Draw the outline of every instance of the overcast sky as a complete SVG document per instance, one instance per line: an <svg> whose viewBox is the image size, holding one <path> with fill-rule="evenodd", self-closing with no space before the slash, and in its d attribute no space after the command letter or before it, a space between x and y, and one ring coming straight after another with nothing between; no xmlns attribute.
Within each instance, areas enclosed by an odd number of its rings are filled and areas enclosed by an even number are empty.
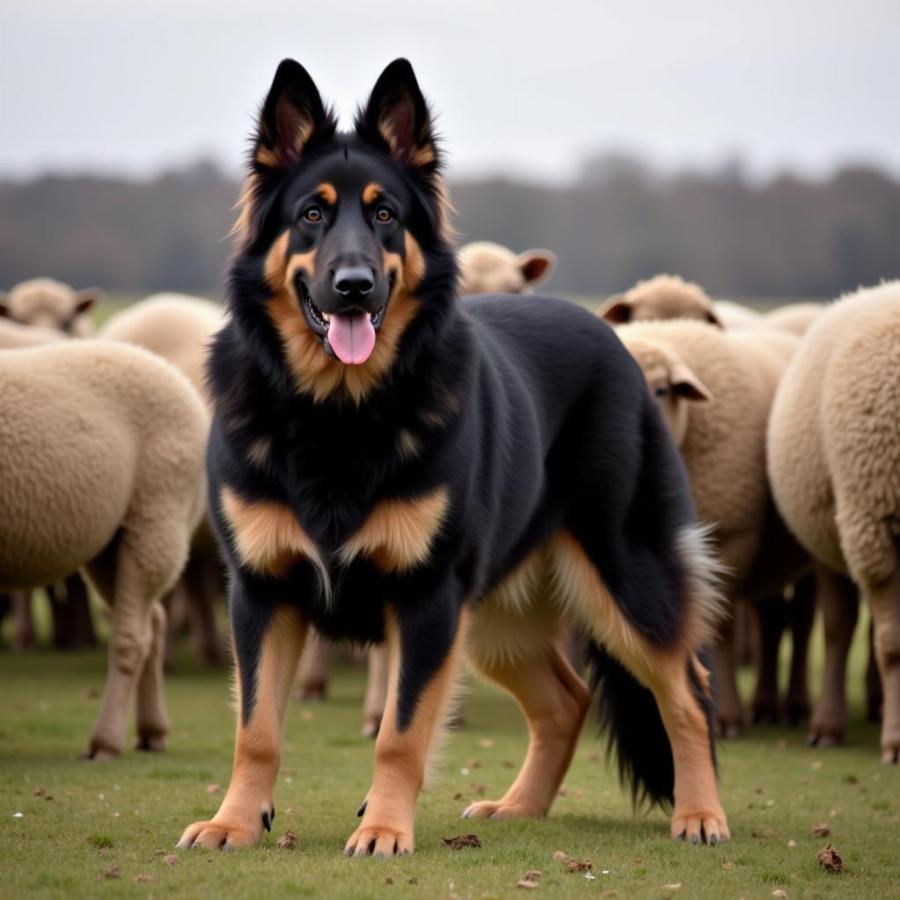
<svg viewBox="0 0 900 900"><path fill-rule="evenodd" d="M900 0L591 0L584 2L513 0L365 0L214 2L210 0L0 0L0 175L28 176L45 170L109 172L147 175L206 155L233 173L240 165L253 116L281 57L299 59L345 117L366 94L383 66L398 54L409 57L440 118L453 171L467 174L502 171L561 181L577 172L579 160L593 150L634 150L665 168L714 165L739 154L758 175L789 167L820 175L846 160L877 162L900 174Z"/></svg>

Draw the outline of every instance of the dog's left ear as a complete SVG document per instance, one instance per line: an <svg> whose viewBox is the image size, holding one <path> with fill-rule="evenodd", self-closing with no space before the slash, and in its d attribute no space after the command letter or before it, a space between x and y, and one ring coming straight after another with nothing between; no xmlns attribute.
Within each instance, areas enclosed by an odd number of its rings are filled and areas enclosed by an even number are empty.
<svg viewBox="0 0 900 900"><path fill-rule="evenodd" d="M388 65L377 81L366 106L356 117L356 131L363 139L384 145L395 159L413 169L429 173L438 168L438 154L427 103L420 89L412 67L406 59L400 58Z"/></svg>

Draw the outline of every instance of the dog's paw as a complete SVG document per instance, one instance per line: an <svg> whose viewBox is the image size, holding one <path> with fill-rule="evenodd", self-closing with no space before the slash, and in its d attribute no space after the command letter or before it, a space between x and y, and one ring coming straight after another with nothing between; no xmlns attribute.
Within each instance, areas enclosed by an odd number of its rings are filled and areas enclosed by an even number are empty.
<svg viewBox="0 0 900 900"><path fill-rule="evenodd" d="M680 812L676 809L672 822L671 829L672 837L676 839L683 839L692 844L707 844L712 846L730 840L730 835L725 814L720 808L707 810L697 810L689 812Z"/></svg>
<svg viewBox="0 0 900 900"><path fill-rule="evenodd" d="M270 831L274 812L264 812L260 815L258 825L251 822L234 820L228 821L215 818L210 821L195 822L185 830L176 846L177 849L189 849L194 848L231 850L256 845L260 841L263 828Z"/></svg>
<svg viewBox="0 0 900 900"><path fill-rule="evenodd" d="M539 818L546 814L546 810L534 809L523 804L512 802L506 802L502 801L477 801L470 804L462 814L462 819L478 818L500 820L519 818Z"/></svg>
<svg viewBox="0 0 900 900"><path fill-rule="evenodd" d="M412 831L397 826L387 825L369 825L364 823L351 836L344 847L344 856L359 858L368 856L379 857L404 856L412 854L414 847L414 843Z"/></svg>

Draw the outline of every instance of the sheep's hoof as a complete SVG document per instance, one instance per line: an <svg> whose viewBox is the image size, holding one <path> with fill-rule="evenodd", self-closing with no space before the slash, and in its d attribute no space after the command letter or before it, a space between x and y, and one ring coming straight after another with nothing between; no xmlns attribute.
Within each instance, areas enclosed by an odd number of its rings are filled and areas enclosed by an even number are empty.
<svg viewBox="0 0 900 900"><path fill-rule="evenodd" d="M891 748L886 748L882 750L881 761L885 764L895 765L900 764L900 747L895 747Z"/></svg>
<svg viewBox="0 0 900 900"><path fill-rule="evenodd" d="M843 743L843 734L839 733L827 732L821 729L812 731L808 736L807 741L808 745L812 747L823 748L828 748L837 746Z"/></svg>
<svg viewBox="0 0 900 900"><path fill-rule="evenodd" d="M295 693L296 699L302 703L313 703L325 701L327 694L327 683L316 681L303 684L299 686Z"/></svg>
<svg viewBox="0 0 900 900"><path fill-rule="evenodd" d="M93 745L82 755L82 759L90 761L106 761L116 759L121 755L120 751L116 750L112 748L100 745Z"/></svg>
<svg viewBox="0 0 900 900"><path fill-rule="evenodd" d="M138 739L135 746L135 750L150 752L163 752L166 748L166 734L159 732L147 732L138 734Z"/></svg>

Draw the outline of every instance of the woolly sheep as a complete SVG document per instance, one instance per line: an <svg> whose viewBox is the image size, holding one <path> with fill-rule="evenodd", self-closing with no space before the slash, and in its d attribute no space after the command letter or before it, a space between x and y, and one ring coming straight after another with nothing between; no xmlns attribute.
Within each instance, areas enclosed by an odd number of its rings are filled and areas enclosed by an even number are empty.
<svg viewBox="0 0 900 900"><path fill-rule="evenodd" d="M63 335L56 331L36 326L23 325L6 318L0 318L0 350L15 349L40 346L50 343L63 340Z"/></svg>
<svg viewBox="0 0 900 900"><path fill-rule="evenodd" d="M653 320L664 320L678 318L695 319L718 325L719 321L714 310L712 301L701 287L678 276L667 274L659 274L649 279L640 281L626 292L609 298L598 311L601 317L614 324Z"/></svg>
<svg viewBox="0 0 900 900"><path fill-rule="evenodd" d="M159 293L138 302L111 317L101 329L100 336L106 339L138 345L167 360L183 373L198 392L208 408L209 403L205 379L205 366L207 350L213 336L226 321L223 308L205 299L177 293Z"/></svg>
<svg viewBox="0 0 900 900"><path fill-rule="evenodd" d="M111 317L101 329L100 336L106 339L138 345L165 359L183 373L203 400L205 409L209 410L209 399L205 379L205 364L208 347L214 335L224 324L225 314L223 308L205 299L177 293L160 293L146 298ZM205 519L193 540L189 562L174 590L170 608L170 638L185 630L196 635L199 653L208 664L217 665L223 661L223 644L215 623L215 604L223 589L223 576L216 543L211 529ZM171 649L176 641L169 640L167 646Z"/></svg>
<svg viewBox="0 0 900 900"><path fill-rule="evenodd" d="M0 589L23 589L50 583L82 567L111 609L110 644L106 690L89 745L90 757L112 757L123 750L129 702L136 692L138 747L162 750L168 728L162 693L162 649L165 614L159 600L176 580L185 561L190 539L204 508L202 479L206 416L195 392L174 368L142 350L89 339L3 352L0 356L0 493Z"/></svg>
<svg viewBox="0 0 900 900"><path fill-rule="evenodd" d="M517 254L506 247L492 242L481 241L467 244L460 248L457 253L460 275L460 294L467 295L486 293L520 293L527 292L549 277L556 265L557 257L551 250L533 249Z"/></svg>
<svg viewBox="0 0 900 900"><path fill-rule="evenodd" d="M721 327L727 330L733 330L747 328L765 327L766 323L762 314L757 310L743 304L727 300L719 300L714 303L715 314Z"/></svg>
<svg viewBox="0 0 900 900"><path fill-rule="evenodd" d="M900 497L900 281L893 281L846 296L823 311L807 332L780 385L773 407L768 440L768 465L776 503L789 527L816 560L833 573L830 595L841 595L839 576L850 576L869 604L874 625L875 653L884 688L884 711L881 738L882 760L896 764L900 758ZM840 671L838 703L826 688L826 706L818 705L813 721L813 733L843 734L847 710L843 698L843 665L830 664L831 672ZM825 612L833 597L823 596Z"/></svg>
<svg viewBox="0 0 900 900"><path fill-rule="evenodd" d="M781 375L797 344L797 339L776 331L752 334L748 331L726 332L707 323L686 320L627 323L616 331L643 371L651 392L657 399L686 464L699 519L713 524L721 558L727 567L726 592L730 599L756 600L779 595L807 564L804 552L791 539L772 506L765 470L765 436L770 406ZM725 628L714 651L719 691L719 730L726 734L736 733L743 718L735 681L730 632Z"/></svg>
<svg viewBox="0 0 900 900"><path fill-rule="evenodd" d="M77 292L67 284L48 278L36 278L18 284L7 294L0 292L0 317L5 317L24 325L30 325L57 331L74 336L85 337L93 333L93 325L88 313L100 296L100 292L93 288Z"/></svg>
<svg viewBox="0 0 900 900"><path fill-rule="evenodd" d="M815 320L825 309L825 304L813 302L803 302L783 305L764 314L763 319L767 326L790 332L800 337L804 335Z"/></svg>

